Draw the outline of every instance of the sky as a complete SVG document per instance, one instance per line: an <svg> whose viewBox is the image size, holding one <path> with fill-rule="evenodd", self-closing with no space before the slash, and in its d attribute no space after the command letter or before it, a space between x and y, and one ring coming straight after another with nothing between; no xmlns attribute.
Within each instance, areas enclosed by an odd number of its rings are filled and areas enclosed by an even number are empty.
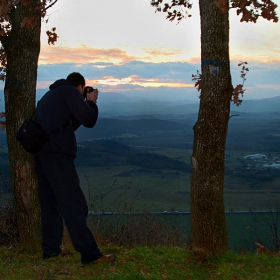
<svg viewBox="0 0 280 280"><path fill-rule="evenodd" d="M48 23L42 23L41 50L39 61L37 88L46 89L57 79L64 78L73 71L77 71L85 76L87 84L98 88L102 93L117 92L128 95L132 94L137 95L145 94L150 95L162 93L168 94L180 99L198 100L198 93L194 87L192 75L200 71L200 24L198 4L198 0L194 0L190 18L185 19L179 24L166 20L166 15L159 12L155 13L155 8L150 6L150 0L59 0L48 12ZM280 95L280 48L279 23L275 23L261 19L257 24L249 23L240 23L240 17L236 15L236 10L231 10L230 15L230 50L232 77L234 86L242 82L237 64L241 61L248 61L249 71L245 85L246 90L244 99L256 99L276 96ZM45 32L55 26L59 37L55 45L48 45ZM280 7L280 0L275 1ZM280 10L278 6L277 11L280 16Z"/></svg>

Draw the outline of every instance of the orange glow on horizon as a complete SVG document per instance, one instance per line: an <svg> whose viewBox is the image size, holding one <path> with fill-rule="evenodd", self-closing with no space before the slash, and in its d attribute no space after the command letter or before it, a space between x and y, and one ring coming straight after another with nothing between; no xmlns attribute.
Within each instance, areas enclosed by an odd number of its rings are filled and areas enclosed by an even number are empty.
<svg viewBox="0 0 280 280"><path fill-rule="evenodd" d="M187 62L193 64L200 64L202 59L198 56L192 57L187 59L183 57L183 50L173 50L169 51L165 50L149 50L143 49L143 54L137 56L129 54L129 51L116 48L109 49L101 48L93 48L82 45L80 47L50 46L42 45L39 60L39 65L66 63L77 63L81 64L92 63L96 63L95 68L106 68L106 65L102 65L101 63L108 63L116 65L121 65L135 60L145 62L155 63L172 62ZM262 63L267 63L278 66L280 62L280 53L273 56L261 56L255 57L245 56L241 54L236 54L231 56L231 61L237 64L241 61L246 61L251 64ZM179 58L174 59L176 55L182 55L181 59Z"/></svg>
<svg viewBox="0 0 280 280"><path fill-rule="evenodd" d="M145 79L141 78L141 79L136 75L131 75L131 76L120 79L116 78L112 76L106 76L102 79L96 80L92 82L95 84L105 85L109 86L128 85L137 85L143 87L162 87L162 86L166 87L179 88L188 87L192 87L195 85L182 82L169 82L165 80L155 79Z"/></svg>
<svg viewBox="0 0 280 280"><path fill-rule="evenodd" d="M94 87L102 86L101 87L106 91L111 88L116 87L123 85L142 86L140 87L149 88L167 87L172 88L186 88L194 87L194 84L191 84L183 82L162 81L158 79L138 79L137 75L134 75L120 79L116 78L112 76L105 76L103 79L93 80L86 79L86 85L90 85ZM42 82L38 81L37 84L37 88L43 88L47 89L54 81L44 81ZM121 91L125 91L125 89L118 89Z"/></svg>
<svg viewBox="0 0 280 280"><path fill-rule="evenodd" d="M147 67L153 63L163 63L169 61L175 63L187 62L193 64L200 64L200 57L193 57L185 61L173 60L174 56L180 54L180 50L173 51L148 49L143 50L143 56L136 56L130 55L128 51L116 48L108 49L103 48L97 49L82 45L76 48L55 46L42 46L42 49L39 62L41 65L65 63L73 63L76 68L82 68L85 64L89 64L93 68L104 68L114 66L120 66L130 62L137 61L147 63ZM181 81L176 74L176 68L169 70L166 77L158 78L145 78L133 74L133 68L128 69L124 77L106 76L96 77L92 80L86 79L86 84L98 87L104 92L115 91L124 92L130 90L142 90L150 88L158 88L162 87L173 88L193 88L195 83L188 83L183 77ZM269 56L255 57L247 57L240 55L235 55L231 57L231 64L236 66L240 61L244 61L248 62L248 67L253 66L258 66L262 65L267 69L279 69L280 58L279 54L273 57ZM266 88L269 89L279 91L280 87L275 80L275 84L265 85L267 84L257 84L253 87L262 90ZM47 89L55 81L37 81L37 88ZM161 60L165 55L165 61ZM250 87L247 89L249 94ZM148 53L149 57L145 57Z"/></svg>

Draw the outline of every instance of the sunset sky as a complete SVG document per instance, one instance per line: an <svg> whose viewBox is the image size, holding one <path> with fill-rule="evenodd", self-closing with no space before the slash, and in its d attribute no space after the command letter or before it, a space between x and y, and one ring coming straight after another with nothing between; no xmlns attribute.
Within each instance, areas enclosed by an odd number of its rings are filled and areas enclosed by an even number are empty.
<svg viewBox="0 0 280 280"><path fill-rule="evenodd" d="M59 0L49 11L49 20L47 24L42 23L42 43L38 74L38 88L47 88L55 79L65 78L70 72L77 71L86 76L87 84L98 88L102 92L118 92L126 94L165 92L187 99L197 100L197 92L194 87L191 75L200 69L200 23L198 5L198 1L193 1L192 17L184 20L179 24L166 21L164 13L155 13L155 8L150 6L150 0ZM245 84L246 90L244 99L272 97L280 94L280 47L279 24L260 19L257 24L249 23L240 23L236 11L232 10L230 14L230 49L233 85L241 82L237 65L241 61L248 61L250 70ZM58 42L53 46L47 45L46 29L56 26L59 37ZM280 0L275 1L280 7ZM279 16L280 10L278 6L277 11Z"/></svg>

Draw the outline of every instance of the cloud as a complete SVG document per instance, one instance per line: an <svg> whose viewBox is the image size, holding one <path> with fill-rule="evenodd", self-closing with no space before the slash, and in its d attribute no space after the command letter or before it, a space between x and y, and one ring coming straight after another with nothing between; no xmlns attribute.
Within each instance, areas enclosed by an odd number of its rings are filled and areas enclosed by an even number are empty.
<svg viewBox="0 0 280 280"><path fill-rule="evenodd" d="M179 50L171 50L155 49L143 49L144 53L147 53L148 55L155 56L173 56L178 54L182 54L183 52L184 51L177 49Z"/></svg>
<svg viewBox="0 0 280 280"><path fill-rule="evenodd" d="M68 63L74 62L78 63L101 62L110 62L116 64L120 64L128 62L136 59L136 57L129 55L127 51L116 48L104 49L106 48L95 49L97 48L92 48L82 45L78 48L74 48L57 46L46 46L42 45L42 47L39 59L39 65L49 64Z"/></svg>
<svg viewBox="0 0 280 280"><path fill-rule="evenodd" d="M86 78L88 84L99 85L105 90L108 91L113 87L115 88L122 85L131 85L145 87L157 87L180 88L192 87L193 83L191 77L196 71L198 65L187 63L172 62L166 63L150 63L139 61L131 61L120 65L116 65L111 63L100 62L80 64L81 63L67 63L39 65L38 74L38 88L46 87L46 81L50 83L57 79L64 78L71 72L77 71L82 73Z"/></svg>
<svg viewBox="0 0 280 280"><path fill-rule="evenodd" d="M179 49L174 50L161 48L155 49L147 49L143 48L135 52L135 48L132 50L125 50L117 48L95 48L89 47L85 45L81 45L78 47L54 46L50 46L42 45L39 60L39 65L51 64L66 63L76 62L77 63L112 63L118 65L130 62L136 60L146 62L153 62L157 63L164 62L182 62L187 61L185 54L185 50ZM134 51L134 55L130 54Z"/></svg>
<svg viewBox="0 0 280 280"><path fill-rule="evenodd" d="M240 61L245 61L249 63L249 65L270 65L270 67L274 67L275 65L278 69L279 68L280 60L280 49L278 52L278 55L272 56L268 56L264 55L256 57L248 55L247 56L240 54L238 54L231 56L231 62L232 62L237 65Z"/></svg>
<svg viewBox="0 0 280 280"><path fill-rule="evenodd" d="M171 49L165 48L159 47L161 48L154 48L150 49L142 48L143 54L143 55L140 60L142 61L149 62L158 62L156 63L163 62L177 62L175 61L182 62L186 62L190 59L188 58L187 57L187 53L186 49Z"/></svg>
<svg viewBox="0 0 280 280"><path fill-rule="evenodd" d="M196 74L198 69L200 73L200 59L194 58L189 61L172 61L159 63L143 61L132 56L128 52L118 49L96 49L85 47L80 48L79 60L76 60L78 56L77 49L61 47L58 52L53 52L58 56L57 63L53 63L40 64L38 70L38 88L46 88L57 79L64 78L70 73L76 71L81 73L86 77L86 83L97 87L103 92L108 92L112 91L121 92L149 92L154 93L154 89L163 90L168 90L174 92L193 90L193 94L197 99L197 92L194 87L194 81L192 81L192 74ZM241 68L237 66L240 61L247 61L249 70L246 76L245 86L246 90L244 98L254 98L268 95L273 96L280 95L279 88L280 62L277 58L273 61L269 59L263 59L259 60L255 58L234 56L231 61L231 69L232 81L234 86L243 82L240 76ZM147 50L148 54L171 55L175 53L161 50ZM49 58L44 61L49 61ZM58 63L61 59L62 62Z"/></svg>

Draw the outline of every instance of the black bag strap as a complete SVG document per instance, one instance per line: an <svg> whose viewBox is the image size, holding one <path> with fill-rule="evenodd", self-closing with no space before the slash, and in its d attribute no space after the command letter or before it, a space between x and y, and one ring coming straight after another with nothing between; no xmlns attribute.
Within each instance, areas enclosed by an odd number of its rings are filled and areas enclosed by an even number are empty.
<svg viewBox="0 0 280 280"><path fill-rule="evenodd" d="M68 127L68 124L72 121L67 121L67 122L63 124L51 131L48 135L49 137L55 134L60 131L62 131L67 125ZM30 119L32 120L36 112L36 107L35 109L29 119Z"/></svg>
<svg viewBox="0 0 280 280"><path fill-rule="evenodd" d="M61 131L67 126L69 126L67 125L71 122L69 121L67 121L67 122L58 127L50 132L49 136L51 136L55 134L60 131Z"/></svg>

